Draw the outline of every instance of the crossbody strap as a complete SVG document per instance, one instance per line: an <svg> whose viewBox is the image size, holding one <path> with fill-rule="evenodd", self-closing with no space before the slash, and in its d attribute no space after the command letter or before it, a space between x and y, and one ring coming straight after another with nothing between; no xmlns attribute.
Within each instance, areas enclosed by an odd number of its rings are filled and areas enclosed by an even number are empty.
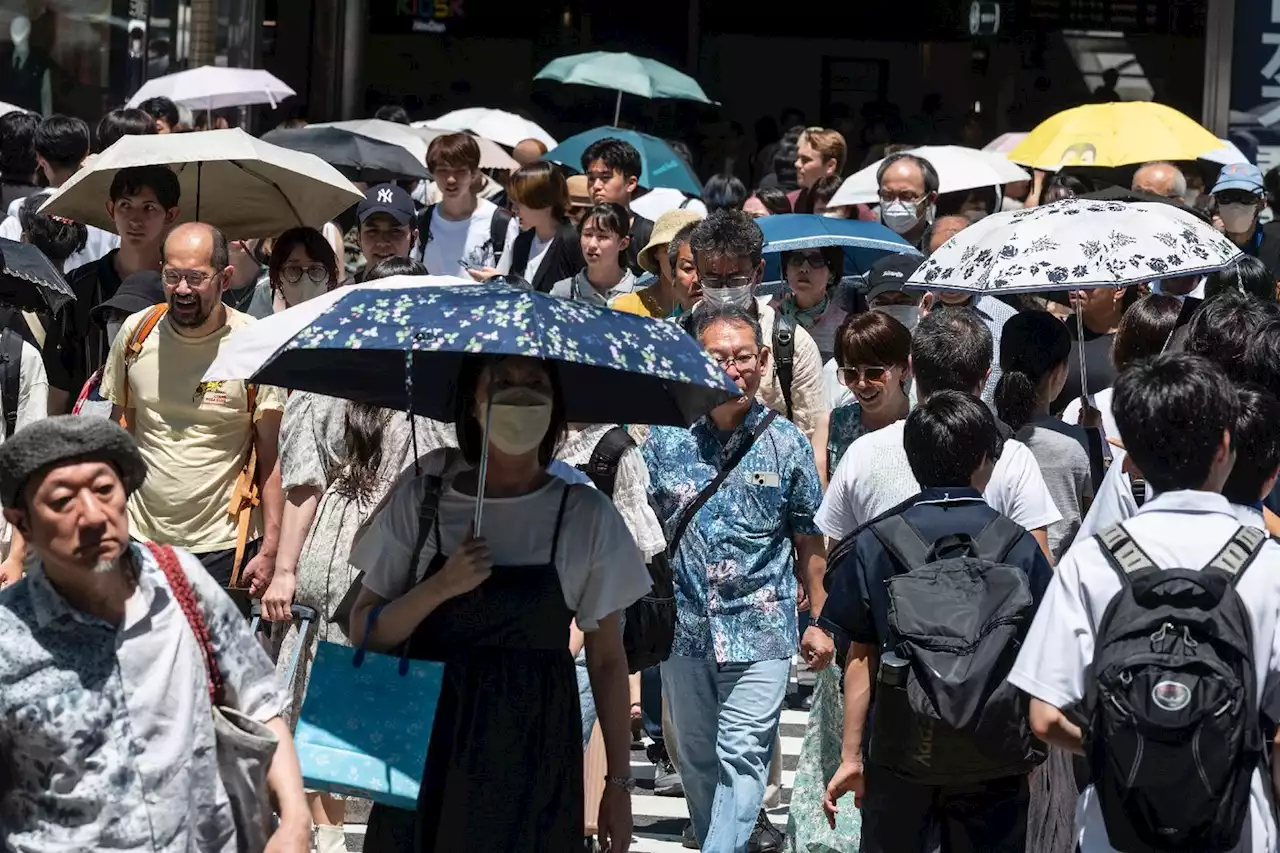
<svg viewBox="0 0 1280 853"><path fill-rule="evenodd" d="M731 458L727 460L714 477L682 511L675 526L673 537L668 541L667 553L670 558L674 558L684 533L692 519L703 505L710 499L772 423L778 415L776 411L770 410L755 429L747 442L743 443Z"/></svg>
<svg viewBox="0 0 1280 853"><path fill-rule="evenodd" d="M170 546L149 542L145 544L156 560L167 581L175 599L194 635L204 660L211 704L216 707L225 703L225 685L213 651L212 642L195 593L185 572L182 568L176 552Z"/></svg>

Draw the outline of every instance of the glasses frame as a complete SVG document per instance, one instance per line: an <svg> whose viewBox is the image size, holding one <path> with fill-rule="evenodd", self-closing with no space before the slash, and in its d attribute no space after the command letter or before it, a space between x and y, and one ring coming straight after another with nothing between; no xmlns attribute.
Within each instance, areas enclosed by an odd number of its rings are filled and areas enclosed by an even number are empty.
<svg viewBox="0 0 1280 853"><path fill-rule="evenodd" d="M300 282L304 274L313 283L318 284L331 279L328 269L319 263L312 263L305 267L287 265L280 267L280 276L282 281L292 284ZM290 270L297 270L297 275L291 278ZM317 277L313 272L318 269L321 277Z"/></svg>
<svg viewBox="0 0 1280 853"><path fill-rule="evenodd" d="M849 367L837 367L837 378L845 385L855 384L861 379L870 384L886 385L888 373L892 368L888 366L874 365L861 365ZM880 377L873 378L867 373L874 370L881 370ZM847 378L852 372L852 379Z"/></svg>

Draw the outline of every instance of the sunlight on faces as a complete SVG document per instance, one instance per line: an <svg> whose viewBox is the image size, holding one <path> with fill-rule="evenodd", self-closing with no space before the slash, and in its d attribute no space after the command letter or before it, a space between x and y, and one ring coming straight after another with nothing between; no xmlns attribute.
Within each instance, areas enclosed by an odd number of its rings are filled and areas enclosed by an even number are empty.
<svg viewBox="0 0 1280 853"><path fill-rule="evenodd" d="M595 220L588 220L582 230L580 240L582 253L588 265L594 266L598 264L616 262L621 266L621 253L625 251L630 243L630 237L621 237L616 233L601 227Z"/></svg>
<svg viewBox="0 0 1280 853"><path fill-rule="evenodd" d="M611 170L603 161L598 159L592 162L586 171L588 187L593 203L610 202L625 206L629 204L630 198L637 185L636 177L627 178L622 173Z"/></svg>
<svg viewBox="0 0 1280 853"><path fill-rule="evenodd" d="M105 209L114 223L122 243L135 247L154 246L180 213L177 206L166 211L150 187L142 187L135 194L122 196L114 202L108 201Z"/></svg>
<svg viewBox="0 0 1280 853"><path fill-rule="evenodd" d="M801 137L799 144L797 157L795 164L798 185L802 188L809 188L832 172L835 164L834 160L824 161L820 152Z"/></svg>
<svg viewBox="0 0 1280 853"><path fill-rule="evenodd" d="M228 286L228 279L234 268L230 266L218 271L211 264L212 236L208 228L193 223L174 229L166 241L162 274L164 291L169 307L168 317L175 325L191 328L198 328L206 323L220 304L222 291Z"/></svg>
<svg viewBox="0 0 1280 853"><path fill-rule="evenodd" d="M476 172L467 166L460 167L437 163L433 169L432 174L443 197L451 199L459 199L472 192L473 184L476 178Z"/></svg>
<svg viewBox="0 0 1280 853"><path fill-rule="evenodd" d="M666 252L660 252L659 259L664 275L671 276L675 298L685 310L691 310L701 296L701 291L698 272L690 245L687 241L677 249L676 266L672 270Z"/></svg>
<svg viewBox="0 0 1280 853"><path fill-rule="evenodd" d="M786 283L796 296L798 302L804 307L815 305L821 301L827 291L831 276L821 251L817 250L803 250L790 253L785 271Z"/></svg>
<svg viewBox="0 0 1280 853"><path fill-rule="evenodd" d="M409 224L401 224L388 214L378 213L370 216L360 225L359 238L360 248L370 268L384 260L394 257L408 257L413 243L414 233Z"/></svg>
<svg viewBox="0 0 1280 853"><path fill-rule="evenodd" d="M748 405L758 391L764 374L768 368L769 352L767 347L757 347L753 330L747 324L726 319L713 322L702 331L701 341L707 354L722 367L743 393L742 398L723 405L738 407Z"/></svg>
<svg viewBox="0 0 1280 853"><path fill-rule="evenodd" d="M763 262L754 266L748 256L716 255L708 255L696 259L697 278L704 289L714 289L757 284L759 273L763 270Z"/></svg>
<svg viewBox="0 0 1280 853"><path fill-rule="evenodd" d="M302 243L298 243L292 250L280 270L280 280L276 283L285 306L292 307L326 292L331 284L328 270L310 256Z"/></svg>
<svg viewBox="0 0 1280 853"><path fill-rule="evenodd" d="M743 210L754 218L759 218L772 215L771 211L766 207L760 199L753 195L746 200L743 206Z"/></svg>
<svg viewBox="0 0 1280 853"><path fill-rule="evenodd" d="M54 576L71 572L106 572L113 569L129 544L129 528L125 490L118 472L111 464L99 461L87 461L56 466L32 478L24 490L25 509L5 509L5 517L20 530Z"/></svg>
<svg viewBox="0 0 1280 853"><path fill-rule="evenodd" d="M903 386L909 374L907 365L870 365L860 364L838 369L838 378L853 394L863 409L873 415L890 408L899 403L904 392Z"/></svg>

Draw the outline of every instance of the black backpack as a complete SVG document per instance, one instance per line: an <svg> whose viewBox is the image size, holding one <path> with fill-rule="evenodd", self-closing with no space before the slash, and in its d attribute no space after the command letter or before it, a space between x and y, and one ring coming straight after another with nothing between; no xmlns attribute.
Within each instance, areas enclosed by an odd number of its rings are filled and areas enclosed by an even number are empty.
<svg viewBox="0 0 1280 853"><path fill-rule="evenodd" d="M1035 603L1025 570L1006 563L1008 553L1026 532L1005 516L996 516L975 539L965 534L947 535L930 544L900 515L872 523L869 528L903 570L888 580L888 640L874 697L874 716L869 749L869 760L921 785L967 784L1030 773L1048 754L1029 729L1028 698L1006 680L1034 616ZM885 663L900 667L890 678Z"/></svg>
<svg viewBox="0 0 1280 853"><path fill-rule="evenodd" d="M23 339L19 333L9 328L0 329L0 407L3 411L4 421L4 439L9 437L15 432L20 397L21 365Z"/></svg>
<svg viewBox="0 0 1280 853"><path fill-rule="evenodd" d="M1249 811L1251 777L1263 758L1263 737L1257 711L1251 618L1235 588L1267 540L1264 532L1242 526L1203 570L1159 568L1119 524L1095 536L1103 554L1120 579L1122 589L1105 608L1097 631L1092 671L1085 695L1085 752L1111 846L1124 853L1191 850L1207 853L1232 850L1239 842Z"/></svg>
<svg viewBox="0 0 1280 853"><path fill-rule="evenodd" d="M648 565L652 586L650 593L628 606L624 615L623 640L630 673L635 673L657 665L669 657L674 639L676 616L674 578L666 552L651 557ZM636 445L623 427L614 427L603 436L594 448L589 462L576 467L591 478L599 490L612 499L616 483L617 469L623 454Z"/></svg>

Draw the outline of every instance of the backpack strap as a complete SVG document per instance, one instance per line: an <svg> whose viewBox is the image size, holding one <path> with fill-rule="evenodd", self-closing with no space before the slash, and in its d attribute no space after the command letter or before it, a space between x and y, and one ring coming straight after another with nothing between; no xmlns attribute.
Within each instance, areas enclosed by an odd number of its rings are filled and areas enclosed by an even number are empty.
<svg viewBox="0 0 1280 853"><path fill-rule="evenodd" d="M140 354L147 339L167 312L168 308L167 302L156 305L149 309L140 322L134 329L127 342L124 354L124 365L125 369L124 386L125 403L121 407L122 412L120 424L123 428L128 426L123 412L129 410L129 390L128 369L131 364Z"/></svg>
<svg viewBox="0 0 1280 853"><path fill-rule="evenodd" d="M0 406L3 410L4 424L4 438L8 438L15 432L19 406L21 379L21 365L23 338L11 329L7 328L0 330Z"/></svg>
<svg viewBox="0 0 1280 853"><path fill-rule="evenodd" d="M635 443L625 428L616 426L606 432L597 443L587 464L575 466L592 479L598 489L612 499L616 484L617 471L622 457Z"/></svg>
<svg viewBox="0 0 1280 853"><path fill-rule="evenodd" d="M933 546L923 540L916 528L900 516L893 516L872 524L869 528L884 547L898 563L907 571L927 563Z"/></svg>
<svg viewBox="0 0 1280 853"><path fill-rule="evenodd" d="M1119 523L1095 535L1104 557L1119 577L1123 586L1128 584L1132 575L1143 571L1156 570L1160 568L1132 538L1122 524Z"/></svg>
<svg viewBox="0 0 1280 853"><path fill-rule="evenodd" d="M795 332L779 313L775 318L772 339L772 351L776 371L785 405L787 418L793 421L792 387L794 370Z"/></svg>
<svg viewBox="0 0 1280 853"><path fill-rule="evenodd" d="M490 239L494 257L494 266L496 267L500 264L505 248L506 237L512 217L511 213L503 207L498 207L491 218L490 231Z"/></svg>
<svg viewBox="0 0 1280 853"><path fill-rule="evenodd" d="M1206 569L1214 569L1229 575L1232 586L1237 586L1245 572L1254 561L1262 549L1268 537L1265 532L1252 527L1240 526L1214 558L1206 565Z"/></svg>
<svg viewBox="0 0 1280 853"><path fill-rule="evenodd" d="M1015 522L1003 515L996 515L981 532L975 540L976 555L981 560L995 564L1003 563L1014 546L1020 541L1026 530Z"/></svg>
<svg viewBox="0 0 1280 853"><path fill-rule="evenodd" d="M416 214L416 223L419 234L415 251L418 261L425 264L425 252L427 244L432 241L431 224L436 203L425 207Z"/></svg>

